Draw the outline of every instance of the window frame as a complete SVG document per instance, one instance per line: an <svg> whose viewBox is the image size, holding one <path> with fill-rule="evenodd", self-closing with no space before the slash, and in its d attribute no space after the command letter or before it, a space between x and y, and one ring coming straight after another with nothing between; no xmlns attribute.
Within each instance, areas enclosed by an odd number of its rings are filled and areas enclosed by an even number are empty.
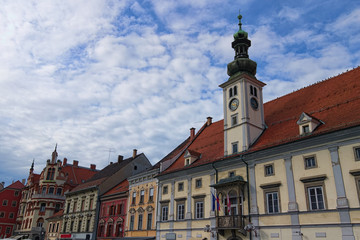
<svg viewBox="0 0 360 240"><path fill-rule="evenodd" d="M307 156L304 156L304 166L306 170L309 169L317 168L318 167L316 155L311 155ZM312 166L308 166L307 163L308 161L306 160L310 159L312 159L310 158L314 159L314 165Z"/></svg>
<svg viewBox="0 0 360 240"><path fill-rule="evenodd" d="M176 211L177 209L176 215L176 219L179 220L184 220L185 218L185 201L180 201L182 202L177 202Z"/></svg>
<svg viewBox="0 0 360 240"><path fill-rule="evenodd" d="M316 181L312 182L304 183L305 192L306 200L307 207L308 211L322 211L327 209L327 199L325 186L324 181ZM309 189L313 189L311 188L321 188L322 190L323 205L323 209L313 209L312 206L309 194ZM318 200L316 200L316 204L318 205Z"/></svg>
<svg viewBox="0 0 360 240"><path fill-rule="evenodd" d="M152 228L152 217L153 219L152 213L148 213L147 216L147 225L146 229L149 230L153 229ZM151 216L150 218L148 217Z"/></svg>
<svg viewBox="0 0 360 240"><path fill-rule="evenodd" d="M162 191L163 195L168 194L168 185L164 185Z"/></svg>
<svg viewBox="0 0 360 240"><path fill-rule="evenodd" d="M202 178L199 178L195 179L195 188L198 188L196 189L201 188L202 188Z"/></svg>
<svg viewBox="0 0 360 240"><path fill-rule="evenodd" d="M17 205L17 201L15 200L13 200L11 204L12 207L16 207Z"/></svg>
<svg viewBox="0 0 360 240"><path fill-rule="evenodd" d="M204 199L202 198L200 199L196 199L194 202L194 216L195 214L194 218L197 219L204 219L205 215L204 216L205 210Z"/></svg>
<svg viewBox="0 0 360 240"><path fill-rule="evenodd" d="M353 148L355 161L360 161L360 146L357 146Z"/></svg>
<svg viewBox="0 0 360 240"><path fill-rule="evenodd" d="M232 115L231 116L231 125L232 127L238 125L238 114L237 113Z"/></svg>
<svg viewBox="0 0 360 240"><path fill-rule="evenodd" d="M46 211L46 203L40 203L39 213L40 212L42 213Z"/></svg>
<svg viewBox="0 0 360 240"><path fill-rule="evenodd" d="M10 219L14 219L15 213L14 212L10 212L9 215L8 219L9 218Z"/></svg>
<svg viewBox="0 0 360 240"><path fill-rule="evenodd" d="M276 214L281 213L281 209L280 194L279 188L271 188L273 189L268 189L264 190L265 209L265 213L268 214ZM272 203L272 207L273 211L271 212L270 213L269 198L268 198L269 196L271 195L273 199ZM273 197L274 195L275 193L277 196L276 203L277 201L277 211L275 211L275 206L274 202L275 202Z"/></svg>
<svg viewBox="0 0 360 240"><path fill-rule="evenodd" d="M238 146L238 142L233 142L232 144L231 142L232 150L232 154L235 154L239 152Z"/></svg>
<svg viewBox="0 0 360 240"><path fill-rule="evenodd" d="M8 200L6 199L4 199L2 203L2 206L7 206L8 204Z"/></svg>
<svg viewBox="0 0 360 240"><path fill-rule="evenodd" d="M134 229L135 215L133 214L130 215L129 226L129 231L133 231Z"/></svg>
<svg viewBox="0 0 360 240"><path fill-rule="evenodd" d="M274 176L275 174L274 167L274 163L272 163L264 165L264 175L265 177L270 176ZM271 169L271 172L266 171L269 169Z"/></svg>
<svg viewBox="0 0 360 240"><path fill-rule="evenodd" d="M138 230L143 230L143 214L139 214L138 217Z"/></svg>
<svg viewBox="0 0 360 240"><path fill-rule="evenodd" d="M140 191L140 199L139 203L141 204L144 203L145 197L145 190L143 189L141 190Z"/></svg>
<svg viewBox="0 0 360 240"><path fill-rule="evenodd" d="M131 205L135 205L136 203L136 192L135 190L132 194L132 200Z"/></svg>
<svg viewBox="0 0 360 240"><path fill-rule="evenodd" d="M168 204L164 204L162 205L161 206L161 221L168 221L169 209L169 208Z"/></svg>
<svg viewBox="0 0 360 240"><path fill-rule="evenodd" d="M184 191L184 182L179 182L178 185L178 192Z"/></svg>

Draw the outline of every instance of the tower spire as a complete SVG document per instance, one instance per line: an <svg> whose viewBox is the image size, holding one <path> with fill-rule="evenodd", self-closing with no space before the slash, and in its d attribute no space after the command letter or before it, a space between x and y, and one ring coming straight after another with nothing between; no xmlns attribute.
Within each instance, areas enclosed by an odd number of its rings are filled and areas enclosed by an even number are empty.
<svg viewBox="0 0 360 240"><path fill-rule="evenodd" d="M30 169L30 174L33 173L34 169L34 158Z"/></svg>
<svg viewBox="0 0 360 240"><path fill-rule="evenodd" d="M230 77L240 72L245 72L250 74L255 77L257 65L256 62L250 59L249 60L248 49L251 45L251 41L248 38L248 34L246 31L242 30L242 21L241 23L242 16L240 13L237 17L239 21L238 26L239 24L239 30L233 35L234 39L232 43L232 48L234 49L235 53L234 61L228 64L227 68L228 70L227 72Z"/></svg>
<svg viewBox="0 0 360 240"><path fill-rule="evenodd" d="M56 142L55 148L52 154L52 158L51 163L55 163L57 159L58 155L57 150L57 144Z"/></svg>

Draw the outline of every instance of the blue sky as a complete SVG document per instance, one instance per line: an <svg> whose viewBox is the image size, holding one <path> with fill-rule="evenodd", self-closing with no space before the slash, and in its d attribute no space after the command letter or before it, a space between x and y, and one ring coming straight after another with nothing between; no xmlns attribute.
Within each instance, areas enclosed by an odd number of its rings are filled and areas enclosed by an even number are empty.
<svg viewBox="0 0 360 240"><path fill-rule="evenodd" d="M199 0L106 1L102 0L50 1L11 0L3 1L0 10L0 130L0 180L9 184L14 180L27 178L31 162L35 158L35 172L40 173L57 142L59 159L78 160L83 167L95 163L100 170L118 156L130 157L133 149L144 152L152 163L157 162L187 137L192 126L198 130L210 115L214 121L222 119L222 90L217 86L227 80L226 65L233 60L232 36L237 30L239 8L243 17L243 29L247 31L252 42L249 52L250 58L258 63L257 78L267 84L264 89L264 100L268 101L358 66L360 62L360 6L357 1L285 1L251 0L235 1Z"/></svg>

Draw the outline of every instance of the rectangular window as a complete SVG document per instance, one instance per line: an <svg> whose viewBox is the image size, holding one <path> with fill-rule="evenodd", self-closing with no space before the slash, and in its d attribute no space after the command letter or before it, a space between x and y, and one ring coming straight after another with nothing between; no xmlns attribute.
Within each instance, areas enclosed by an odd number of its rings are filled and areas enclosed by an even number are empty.
<svg viewBox="0 0 360 240"><path fill-rule="evenodd" d="M271 214L272 213L279 213L279 203L278 192L269 192L265 194L266 196L266 201L267 213Z"/></svg>
<svg viewBox="0 0 360 240"><path fill-rule="evenodd" d="M356 161L360 161L360 147L355 147L354 149L355 159Z"/></svg>
<svg viewBox="0 0 360 240"><path fill-rule="evenodd" d="M62 188L57 188L56 193L56 195L61 196L62 192Z"/></svg>
<svg viewBox="0 0 360 240"><path fill-rule="evenodd" d="M140 193L140 203L144 203L144 195L145 191L143 190L141 190Z"/></svg>
<svg viewBox="0 0 360 240"><path fill-rule="evenodd" d="M149 213L147 216L147 230L151 230L152 226L152 213Z"/></svg>
<svg viewBox="0 0 360 240"><path fill-rule="evenodd" d="M47 203L41 203L40 210L40 212L45 212L46 204Z"/></svg>
<svg viewBox="0 0 360 240"><path fill-rule="evenodd" d="M86 225L86 232L89 232L90 228L90 219L88 219Z"/></svg>
<svg viewBox="0 0 360 240"><path fill-rule="evenodd" d="M238 143L232 143L232 153L234 154L238 152Z"/></svg>
<svg viewBox="0 0 360 240"><path fill-rule="evenodd" d="M90 198L89 206L89 210L92 210L93 208L93 198Z"/></svg>
<svg viewBox="0 0 360 240"><path fill-rule="evenodd" d="M184 190L184 184L185 183L181 182L179 183L178 184L178 190L179 192Z"/></svg>
<svg viewBox="0 0 360 240"><path fill-rule="evenodd" d="M323 187L321 186L316 186L312 187L308 187L307 191L308 191L309 209L312 210L320 210L325 209L324 198L323 191Z"/></svg>
<svg viewBox="0 0 360 240"><path fill-rule="evenodd" d="M6 227L6 234L10 234L11 230L11 227Z"/></svg>
<svg viewBox="0 0 360 240"><path fill-rule="evenodd" d="M55 208L54 212L56 213L60 211L60 204L57 203L55 206Z"/></svg>
<svg viewBox="0 0 360 240"><path fill-rule="evenodd" d="M135 205L136 203L136 192L133 192L132 195L132 205Z"/></svg>
<svg viewBox="0 0 360 240"><path fill-rule="evenodd" d="M14 218L14 213L10 212L12 213L9 213L9 218L12 219Z"/></svg>
<svg viewBox="0 0 360 240"><path fill-rule="evenodd" d="M230 171L228 174L229 177L234 177L235 175L235 171Z"/></svg>
<svg viewBox="0 0 360 240"><path fill-rule="evenodd" d="M142 230L143 220L143 216L144 215L140 214L138 216L138 230Z"/></svg>
<svg viewBox="0 0 360 240"><path fill-rule="evenodd" d="M154 188L150 188L149 193L149 202L153 202L154 201L153 196L154 198Z"/></svg>
<svg viewBox="0 0 360 240"><path fill-rule="evenodd" d="M231 126L234 126L238 124L238 118L237 114L232 116L231 117Z"/></svg>
<svg viewBox="0 0 360 240"><path fill-rule="evenodd" d="M56 225L56 232L58 232L59 228L59 221Z"/></svg>
<svg viewBox="0 0 360 240"><path fill-rule="evenodd" d="M177 206L177 219L179 220L183 220L185 215L185 207L184 203L179 203Z"/></svg>
<svg viewBox="0 0 360 240"><path fill-rule="evenodd" d="M310 131L309 125L304 125L303 127L302 125L303 134L309 133Z"/></svg>
<svg viewBox="0 0 360 240"><path fill-rule="evenodd" d="M201 188L202 186L202 179L200 178L201 179L196 179L195 186L197 188Z"/></svg>
<svg viewBox="0 0 360 240"><path fill-rule="evenodd" d="M305 157L304 159L305 165L305 169L313 168L317 167L316 159L315 156L308 156L310 157Z"/></svg>
<svg viewBox="0 0 360 240"><path fill-rule="evenodd" d="M4 199L2 203L3 206L7 206L8 204L8 200Z"/></svg>
<svg viewBox="0 0 360 240"><path fill-rule="evenodd" d="M46 187L43 187L42 190L41 194L42 192L42 194L46 194Z"/></svg>
<svg viewBox="0 0 360 240"><path fill-rule="evenodd" d="M73 206L73 212L76 212L77 210L77 201L74 201Z"/></svg>
<svg viewBox="0 0 360 240"><path fill-rule="evenodd" d="M265 176L270 176L274 175L274 168L273 164L268 164L270 165L266 165L264 166L265 172Z"/></svg>
<svg viewBox="0 0 360 240"><path fill-rule="evenodd" d="M12 207L16 207L17 206L17 202L16 201L12 201Z"/></svg>
<svg viewBox="0 0 360 240"><path fill-rule="evenodd" d="M190 158L186 158L188 159L185 159L185 166L189 166L190 164Z"/></svg>
<svg viewBox="0 0 360 240"><path fill-rule="evenodd" d="M168 186L164 186L163 189L163 194L167 194L168 192Z"/></svg>
<svg viewBox="0 0 360 240"><path fill-rule="evenodd" d="M75 231L73 229L74 225L74 221L71 221L70 228L70 232Z"/></svg>
<svg viewBox="0 0 360 240"><path fill-rule="evenodd" d="M19 191L15 191L14 194L14 196L18 196L19 195Z"/></svg>
<svg viewBox="0 0 360 240"><path fill-rule="evenodd" d="M161 217L162 221L167 221L168 219L168 206L164 206L163 205L161 214L162 218Z"/></svg>
<svg viewBox="0 0 360 240"><path fill-rule="evenodd" d="M55 230L55 222L54 224L53 222L51 231L54 232Z"/></svg>
<svg viewBox="0 0 360 240"><path fill-rule="evenodd" d="M204 218L204 205L202 201L198 201L197 203L196 201L195 210L195 217L196 219L200 219Z"/></svg>
<svg viewBox="0 0 360 240"><path fill-rule="evenodd" d="M130 224L129 229L130 231L134 230L134 220L135 216L133 215L131 215L130 218Z"/></svg>
<svg viewBox="0 0 360 240"><path fill-rule="evenodd" d="M81 232L81 228L82 222L83 221L79 220L77 232Z"/></svg>
<svg viewBox="0 0 360 240"><path fill-rule="evenodd" d="M81 204L81 211L84 211L85 201L85 199L82 199Z"/></svg>
<svg viewBox="0 0 360 240"><path fill-rule="evenodd" d="M120 215L122 214L122 204L118 204L117 209L117 214Z"/></svg>

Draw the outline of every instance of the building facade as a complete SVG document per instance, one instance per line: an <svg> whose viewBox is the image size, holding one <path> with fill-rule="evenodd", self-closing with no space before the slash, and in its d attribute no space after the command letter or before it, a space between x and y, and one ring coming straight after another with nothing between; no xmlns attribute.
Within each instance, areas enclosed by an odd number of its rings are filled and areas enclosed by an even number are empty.
<svg viewBox="0 0 360 240"><path fill-rule="evenodd" d="M111 163L92 177L92 178L76 187L71 191L66 194L66 201L63 220L60 237L64 239L96 239L97 235L97 228L99 219L100 207L100 197L122 181L133 175L144 171L152 167L150 162L144 154L138 154L134 149L132 157L125 159L121 156L118 157L118 162L114 163Z"/></svg>
<svg viewBox="0 0 360 240"><path fill-rule="evenodd" d="M154 239L156 235L156 213L157 191L157 180L155 177L158 173L159 169L157 166L151 170L136 175L128 178L129 184L128 212L127 216L126 237L131 238L138 239L145 238L149 239L152 238Z"/></svg>
<svg viewBox="0 0 360 240"><path fill-rule="evenodd" d="M26 185L22 192L17 221L21 223L20 228L16 230L17 235L21 235L27 238L38 239L44 239L46 230L48 227L47 219L59 211L64 207L65 198L64 193L93 176L97 171L95 165L91 165L89 169L78 165L78 161L74 160L72 165L67 163L66 157L63 162L57 159L58 153L57 155L56 146L51 159L47 160L46 166L40 174L34 174L34 161L31 167Z"/></svg>
<svg viewBox="0 0 360 240"><path fill-rule="evenodd" d="M235 33L232 45L235 51L235 58L228 66L229 79L220 85L223 90L223 105L224 119L213 123L209 120L194 136L191 141L177 157L168 161L168 167L158 175L159 185L158 223L157 239L218 239L229 240L252 239L339 239L352 240L360 238L360 108L360 81L360 67L304 88L264 104L262 98L264 83L256 78L256 62L249 59L248 50L251 44L247 33L242 30L240 14L239 19L239 31Z"/></svg>
<svg viewBox="0 0 360 240"><path fill-rule="evenodd" d="M0 238L7 238L13 235L15 229L19 226L16 221L17 216L21 197L21 192L24 187L24 183L20 182L19 180L0 190Z"/></svg>
<svg viewBox="0 0 360 240"><path fill-rule="evenodd" d="M127 207L129 184L126 179L120 183L101 196L100 201L101 202L100 207L99 219L98 224L97 239L116 239L121 238L125 236L126 221L127 211Z"/></svg>
<svg viewBox="0 0 360 240"><path fill-rule="evenodd" d="M63 209L53 215L51 217L47 218L48 224L48 226L46 230L46 234L45 239L48 240L56 240L60 238L60 230L62 223L63 211L64 211Z"/></svg>

